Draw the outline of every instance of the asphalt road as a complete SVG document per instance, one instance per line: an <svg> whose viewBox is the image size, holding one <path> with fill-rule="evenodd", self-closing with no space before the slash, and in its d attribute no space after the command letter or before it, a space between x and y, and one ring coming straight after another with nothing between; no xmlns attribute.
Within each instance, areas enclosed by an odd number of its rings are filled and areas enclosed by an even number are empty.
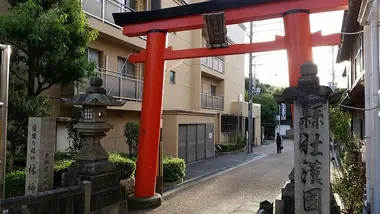
<svg viewBox="0 0 380 214"><path fill-rule="evenodd" d="M253 206L252 203L258 203L264 200L268 200L272 202L280 195L281 189L288 180L288 175L293 167L293 141L288 140L284 140L284 149L281 154L277 154L274 143L268 145L255 148L256 153L266 154L268 156L204 181L182 190L171 194L164 200L162 205L158 209L134 212L132 213L177 214L212 214L247 213L248 209Z"/></svg>

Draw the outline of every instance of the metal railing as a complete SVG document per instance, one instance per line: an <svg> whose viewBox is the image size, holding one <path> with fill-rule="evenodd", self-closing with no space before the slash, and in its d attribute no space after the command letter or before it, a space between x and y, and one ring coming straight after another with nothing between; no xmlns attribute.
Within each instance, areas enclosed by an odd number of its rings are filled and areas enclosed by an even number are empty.
<svg viewBox="0 0 380 214"><path fill-rule="evenodd" d="M96 75L103 79L103 86L106 90L107 94L119 99L129 100L136 101L142 101L143 87L143 78L124 74L109 70L99 68L96 72ZM77 93L85 93L89 85L89 80L79 86Z"/></svg>
<svg viewBox="0 0 380 214"><path fill-rule="evenodd" d="M224 98L223 96L219 96L206 93L202 92L201 95L201 108L219 110L223 110L224 108Z"/></svg>
<svg viewBox="0 0 380 214"><path fill-rule="evenodd" d="M132 0L129 0L130 4L131 5L124 5L124 4L114 0L81 0L82 4L82 7L85 13L91 16L99 19L104 22L120 27L120 26L115 25L115 23L112 14L115 13L131 12L135 12L136 5L136 1Z"/></svg>
<svg viewBox="0 0 380 214"><path fill-rule="evenodd" d="M82 6L83 11L88 15L95 18L100 20L101 21L109 24L120 29L121 29L121 26L116 25L112 15L114 13L135 12L137 7L137 1L135 0L127 0L125 1L129 4L127 5L126 5L115 0L81 0ZM146 40L146 36L140 36L141 39Z"/></svg>
<svg viewBox="0 0 380 214"><path fill-rule="evenodd" d="M224 141L220 143L224 144L236 144L238 141L238 136L240 136L240 133L237 131L232 131L230 132L222 132L222 133L224 140Z"/></svg>
<svg viewBox="0 0 380 214"><path fill-rule="evenodd" d="M216 71L220 73L224 73L224 62L223 60L216 57L203 57L205 58L201 58L201 65L202 65Z"/></svg>

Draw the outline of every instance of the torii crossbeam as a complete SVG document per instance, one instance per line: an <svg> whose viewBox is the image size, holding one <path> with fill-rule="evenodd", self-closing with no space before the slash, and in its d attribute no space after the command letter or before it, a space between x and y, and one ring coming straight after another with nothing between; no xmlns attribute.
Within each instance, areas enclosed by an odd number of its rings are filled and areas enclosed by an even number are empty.
<svg viewBox="0 0 380 214"><path fill-rule="evenodd" d="M300 67L303 63L312 59L312 46L321 46L336 45L340 43L340 34L322 36L321 31L311 35L310 24L310 13L325 12L339 10L346 10L348 6L348 0L214 0L201 3L150 11L114 14L115 23L123 27L123 34L130 37L147 35L147 42L146 49L138 54L131 55L128 60L132 62L145 62L144 86L142 106L135 190L134 199L147 202L148 199L156 200L155 187L158 159L159 140L164 76L164 66L165 60L181 59L225 55L241 54L255 52L271 51L285 49L287 50L290 86L295 86L300 76ZM225 12L226 25L283 17L285 32L285 37L276 36L275 41L259 43L230 45L226 48L211 49L201 48L182 50L175 50L166 47L166 33L204 28L203 13Z"/></svg>

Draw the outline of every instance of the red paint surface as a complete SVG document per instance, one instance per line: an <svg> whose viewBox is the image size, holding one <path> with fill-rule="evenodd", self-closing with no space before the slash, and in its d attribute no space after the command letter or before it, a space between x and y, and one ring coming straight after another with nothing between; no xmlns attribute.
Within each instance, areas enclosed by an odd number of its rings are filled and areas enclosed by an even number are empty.
<svg viewBox="0 0 380 214"><path fill-rule="evenodd" d="M226 25L237 24L251 21L255 21L282 17L282 14L287 11L297 9L306 9L313 13L325 12L339 10L346 10L348 7L348 0L289 0L287 1L258 5L228 10L225 11ZM169 32L175 32L189 30L199 29L204 27L204 21L201 15L191 15L193 16L182 17L166 20L161 20L144 23L132 24L123 26L123 34L132 37L145 35L151 29L159 29L166 30Z"/></svg>
<svg viewBox="0 0 380 214"><path fill-rule="evenodd" d="M302 64L308 61L313 60L312 49L312 36L310 32L310 21L309 14L305 13L296 13L287 15L283 18L284 20L285 34L285 40L288 60L289 86L295 86L298 84L298 80L301 75L300 70ZM292 119L294 122L294 105L291 105L292 115ZM314 37L321 38L317 33Z"/></svg>
<svg viewBox="0 0 380 214"><path fill-rule="evenodd" d="M144 81L143 96L140 127L139 144L136 174L135 196L139 198L146 198L154 196L155 192L158 159L160 128L160 123L161 119L163 90L164 74L164 62L163 55L166 45L166 33L156 32L152 32L148 34L147 40L146 57Z"/></svg>
<svg viewBox="0 0 380 214"><path fill-rule="evenodd" d="M285 49L285 41L284 37L277 36L275 41L247 44L240 44L230 45L229 47L216 49L200 48L180 50L172 50L171 48L167 48L164 52L164 59L167 60L185 59L202 57L215 56L230 55L252 53L250 52L258 53L256 52L274 51L278 50ZM340 34L335 34L323 36L322 37L321 32L317 32L312 35L312 47L321 46L327 46L336 45L340 44ZM142 51L138 54L134 54L129 57L128 61L134 63L138 63L145 62L146 56L146 52Z"/></svg>

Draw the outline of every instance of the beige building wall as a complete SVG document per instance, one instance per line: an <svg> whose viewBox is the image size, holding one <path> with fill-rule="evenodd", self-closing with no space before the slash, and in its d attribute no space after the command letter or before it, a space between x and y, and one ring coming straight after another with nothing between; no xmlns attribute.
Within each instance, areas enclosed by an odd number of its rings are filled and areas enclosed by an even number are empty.
<svg viewBox="0 0 380 214"><path fill-rule="evenodd" d="M239 94L244 94L244 55L222 56L224 60L224 73L217 72L202 65L199 58L192 59L167 61L165 67L163 106L163 148L166 155L178 156L178 124L214 123L215 143L219 143L222 139L221 130L221 114L236 114L231 102L236 102ZM99 38L90 44L90 48L101 51L100 60L100 67L110 71L117 71L117 57L128 58L129 54L138 52L146 47L146 41L138 37L130 38L122 35L121 28L105 23L95 17L89 16L88 20L90 27L98 30ZM129 152L125 142L124 127L127 122L140 120L141 102L129 101L122 107L113 107L108 110L108 122L115 127L108 132L106 137L102 139L102 144L107 151ZM205 43L201 30L194 30L172 33L168 33L167 40L167 46L171 46L175 49L187 49L203 47ZM54 87L42 94L48 96L55 107L53 112L57 116L70 116L71 112L70 108L62 104L61 96L70 97L76 93L74 86L66 88ZM210 85L216 86L216 94L224 97L224 110L220 111L204 109L201 108L201 92L210 93ZM235 43L241 43L243 30L238 25L228 26L229 36ZM162 0L163 8L178 6L182 4L175 0ZM137 10L145 10L147 1L138 0ZM256 131L261 132L260 120L255 120ZM143 77L143 72L137 65L136 76ZM170 71L175 73L174 83L170 82ZM4 8L5 0L0 0L0 13ZM241 111L247 112L243 103ZM64 134L61 130L60 136ZM199 2L194 0L190 2Z"/></svg>
<svg viewBox="0 0 380 214"><path fill-rule="evenodd" d="M8 10L8 4L6 0L0 0L0 13L6 13Z"/></svg>
<svg viewBox="0 0 380 214"><path fill-rule="evenodd" d="M108 133L107 131L107 136L102 139L101 143L106 150L106 151L113 152L115 151L128 153L128 148L124 134L124 127L126 123L140 120L140 112L126 111L108 111L107 122L113 125L113 129L111 129Z"/></svg>

